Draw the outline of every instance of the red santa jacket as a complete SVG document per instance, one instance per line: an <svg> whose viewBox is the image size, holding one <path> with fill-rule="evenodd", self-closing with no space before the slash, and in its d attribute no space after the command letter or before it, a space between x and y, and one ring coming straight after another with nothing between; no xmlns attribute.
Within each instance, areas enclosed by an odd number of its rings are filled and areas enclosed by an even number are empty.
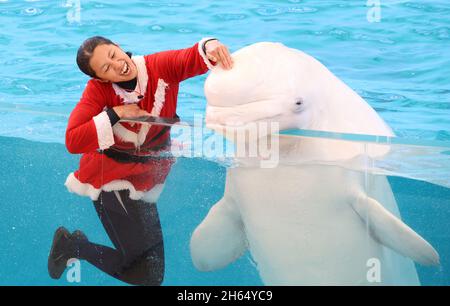
<svg viewBox="0 0 450 306"><path fill-rule="evenodd" d="M107 191L129 189L131 198L155 202L163 188L163 184L173 162L172 159L153 160L143 163L121 163L98 151L111 148L123 151L133 151L138 154L167 142L170 135L163 127L119 122L112 127L106 110L115 106L132 103L137 103L140 107L155 116L172 117L176 116L177 99L180 82L194 76L206 73L212 66L201 47L206 38L190 48L160 52L142 57L137 56L132 58L138 69L138 92L145 97L139 100L137 92L129 93L115 84L101 82L94 79L89 80L80 100L70 116L66 132L66 146L69 152L76 154L82 153L79 169L68 176L65 184L69 191L82 195L89 196L92 200L96 200L102 190Z"/></svg>

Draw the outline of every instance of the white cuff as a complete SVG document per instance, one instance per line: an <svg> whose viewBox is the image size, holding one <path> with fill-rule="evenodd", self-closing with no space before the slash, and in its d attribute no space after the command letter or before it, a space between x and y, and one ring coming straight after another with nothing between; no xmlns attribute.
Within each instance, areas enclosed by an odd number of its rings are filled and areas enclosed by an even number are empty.
<svg viewBox="0 0 450 306"><path fill-rule="evenodd" d="M133 184L128 181L124 180L115 180L108 183L102 186L98 189L92 185L88 183L83 183L75 177L74 173L70 173L66 180L65 185L70 192L75 193L81 196L88 196L94 201L98 200L100 194L102 190L107 191L105 192L124 190L130 190L130 199L135 200L142 200L149 203L157 203L158 199L164 188L164 184L156 184L151 190L147 191L140 191L135 188Z"/></svg>
<svg viewBox="0 0 450 306"><path fill-rule="evenodd" d="M108 116L105 110L93 118L96 128L99 148L102 150L108 148L114 144L114 139L112 127Z"/></svg>
<svg viewBox="0 0 450 306"><path fill-rule="evenodd" d="M207 55L203 52L202 48L203 44L206 40L213 39L213 37L206 37L208 38L203 38L198 44L198 51L201 56L203 59L206 65L210 70L214 68L214 67L211 63L207 57Z"/></svg>

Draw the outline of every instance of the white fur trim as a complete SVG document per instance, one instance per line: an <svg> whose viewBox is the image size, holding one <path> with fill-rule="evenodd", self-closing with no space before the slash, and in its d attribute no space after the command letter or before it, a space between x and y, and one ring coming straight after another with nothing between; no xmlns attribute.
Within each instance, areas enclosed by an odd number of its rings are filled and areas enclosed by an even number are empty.
<svg viewBox="0 0 450 306"><path fill-rule="evenodd" d="M206 64L209 70L214 69L214 67L211 63L207 57L207 55L203 52L202 48L203 44L206 40L212 39L214 37L206 37L208 38L203 38L198 44L198 51L202 58L205 64Z"/></svg>
<svg viewBox="0 0 450 306"><path fill-rule="evenodd" d="M73 172L71 173L70 173L66 180L64 185L66 186L69 191L70 192L75 193L79 195L88 196L93 200L97 200L101 190L99 189L94 188L92 185L88 184L84 184L79 181L75 176Z"/></svg>
<svg viewBox="0 0 450 306"><path fill-rule="evenodd" d="M114 125L113 129L114 133L117 137L123 141L133 143L135 147L142 145L145 141L146 137L151 125L147 124L142 124L138 134L127 129L119 122ZM165 103L165 92L169 85L162 79L158 79L157 88L154 95L154 104L151 113L152 116L159 116L163 107Z"/></svg>
<svg viewBox="0 0 450 306"><path fill-rule="evenodd" d="M143 124L145 125L141 125L141 127L137 136L138 145L142 145L145 141L147 134L150 128L150 125L148 124Z"/></svg>
<svg viewBox="0 0 450 306"><path fill-rule="evenodd" d="M142 145L145 141L148 132L150 128L150 124L142 124L138 134L125 128L122 124L118 123L114 125L113 130L115 135L121 140L127 142L133 143L135 147Z"/></svg>
<svg viewBox="0 0 450 306"><path fill-rule="evenodd" d="M145 62L145 58L142 56L133 56L132 59L136 65L138 73L137 75L139 88L136 89L140 94L145 95L147 87L148 78L147 69ZM112 86L116 94L120 96L123 100L124 104L138 103L140 99L138 99L139 94L136 92L128 92L119 86L113 83Z"/></svg>
<svg viewBox="0 0 450 306"><path fill-rule="evenodd" d="M116 135L120 140L127 142L133 143L136 148L139 145L138 140L138 136L135 132L131 131L126 128L119 122L112 127L115 136Z"/></svg>
<svg viewBox="0 0 450 306"><path fill-rule="evenodd" d="M152 109L151 114L153 116L159 116L164 105L165 101L165 92L168 85L163 79L158 79L157 89L154 95L154 105Z"/></svg>
<svg viewBox="0 0 450 306"><path fill-rule="evenodd" d="M113 128L114 134L119 137L122 141L129 142L133 143L136 148L144 143L148 132L151 126L147 124L141 125L141 127L138 134L127 129L119 123L116 123ZM152 116L159 116L163 107L165 103L165 91L169 85L162 79L158 79L158 83L157 88L155 92L154 99L154 104L151 113Z"/></svg>
<svg viewBox="0 0 450 306"><path fill-rule="evenodd" d="M98 143L99 147L101 150L106 149L113 145L115 143L114 140L113 131L111 125L110 119L105 111L104 111L99 114L93 117L97 133Z"/></svg>
<svg viewBox="0 0 450 306"><path fill-rule="evenodd" d="M151 203L156 203L159 199L160 195L162 192L164 188L164 184L157 184L149 191L144 193L143 197L141 199L146 202Z"/></svg>
<svg viewBox="0 0 450 306"><path fill-rule="evenodd" d="M152 203L156 203L158 199L164 188L164 184L157 184L149 191L145 192L141 191L137 191L134 187L129 181L123 180L116 180L112 181L98 189L94 187L90 184L81 182L75 177L74 173L70 173L66 180L65 185L70 192L75 193L82 196L88 196L93 201L97 200L102 190L108 192L113 191L126 190L130 190L130 198L133 200L142 200L146 202Z"/></svg>

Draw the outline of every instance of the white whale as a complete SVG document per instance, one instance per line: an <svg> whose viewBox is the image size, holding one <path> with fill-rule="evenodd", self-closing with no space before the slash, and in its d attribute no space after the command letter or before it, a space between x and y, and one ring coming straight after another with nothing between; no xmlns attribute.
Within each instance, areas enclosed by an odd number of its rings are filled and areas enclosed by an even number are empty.
<svg viewBox="0 0 450 306"><path fill-rule="evenodd" d="M222 268L237 259L248 249L254 259L263 282L269 285L362 285L378 284L418 285L419 281L413 260L424 265L439 265L439 255L429 243L401 221L396 202L386 177L339 166L339 161L353 161L353 165L382 156L390 150L387 146L354 142L302 137L281 137L279 141L281 163L277 168L240 167L227 169L224 197L213 206L206 217L193 233L190 245L192 260L197 269L207 271ZM225 126L228 130L254 122L278 121L281 129L295 128L346 133L393 136L391 129L363 99L311 56L278 43L258 43L233 52L234 69L226 71L216 67L205 82L205 94L208 102L206 124L220 132Z"/></svg>

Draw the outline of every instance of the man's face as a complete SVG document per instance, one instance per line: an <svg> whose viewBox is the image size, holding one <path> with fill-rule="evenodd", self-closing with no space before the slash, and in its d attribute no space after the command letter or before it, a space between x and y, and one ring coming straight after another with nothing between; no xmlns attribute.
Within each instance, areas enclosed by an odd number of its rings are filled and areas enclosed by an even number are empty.
<svg viewBox="0 0 450 306"><path fill-rule="evenodd" d="M127 54L122 51L118 46L110 44L103 44L96 47L90 60L90 66L95 72L97 77L103 81L117 82L128 81L135 78L137 75L137 69L134 63Z"/></svg>

